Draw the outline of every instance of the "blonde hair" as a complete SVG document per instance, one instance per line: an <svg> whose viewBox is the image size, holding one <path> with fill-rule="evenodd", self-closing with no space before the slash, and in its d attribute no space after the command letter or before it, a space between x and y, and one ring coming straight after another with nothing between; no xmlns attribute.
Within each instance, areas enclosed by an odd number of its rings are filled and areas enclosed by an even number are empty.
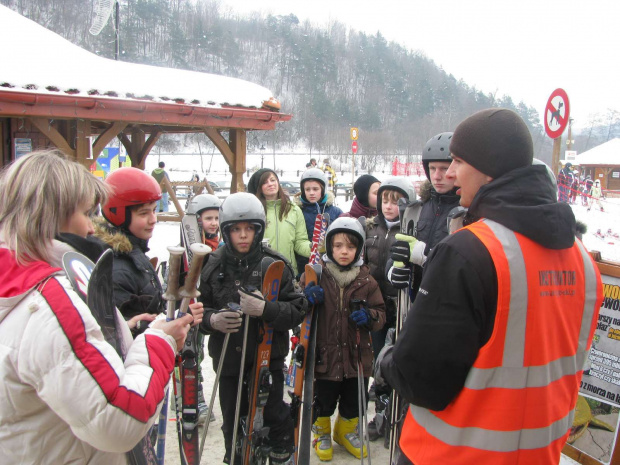
<svg viewBox="0 0 620 465"><path fill-rule="evenodd" d="M60 228L73 215L80 204L91 201L95 205L106 202L108 195L108 187L90 173L85 167L69 159L59 150L46 150L33 152L20 158L4 168L0 174L0 228L7 246L15 255L17 262L23 265L31 261L42 260L48 262L50 258L49 249L51 242L59 233Z"/></svg>
<svg viewBox="0 0 620 465"><path fill-rule="evenodd" d="M397 203L399 199L404 197L404 196L401 192L394 190L389 189L385 189L382 193L382 202L386 202L389 200L394 203Z"/></svg>

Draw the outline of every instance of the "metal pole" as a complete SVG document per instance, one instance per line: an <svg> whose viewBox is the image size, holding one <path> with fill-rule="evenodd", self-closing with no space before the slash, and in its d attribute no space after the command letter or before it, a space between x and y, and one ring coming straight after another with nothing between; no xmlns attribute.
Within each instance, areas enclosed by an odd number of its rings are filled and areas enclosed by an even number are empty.
<svg viewBox="0 0 620 465"><path fill-rule="evenodd" d="M115 60L117 61L119 60L120 44L119 29L120 17L120 13L119 9L120 9L119 3L120 2L116 1L115 6Z"/></svg>

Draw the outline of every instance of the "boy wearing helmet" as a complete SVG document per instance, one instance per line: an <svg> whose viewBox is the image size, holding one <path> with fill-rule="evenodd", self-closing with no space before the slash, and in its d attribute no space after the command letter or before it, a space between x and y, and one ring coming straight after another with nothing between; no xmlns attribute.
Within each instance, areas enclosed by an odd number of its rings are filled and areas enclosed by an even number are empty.
<svg viewBox="0 0 620 465"><path fill-rule="evenodd" d="M330 222L335 220L343 213L341 209L334 205L334 193L326 189L327 183L327 177L323 171L317 168L311 168L302 173L300 180L300 184L301 192L295 195L293 199L296 204L300 207L303 213L309 241L312 241L313 237L315 221L318 214L328 214ZM305 266L308 262L308 257L304 257L300 255L296 254L297 266L297 271L302 272Z"/></svg>
<svg viewBox="0 0 620 465"><path fill-rule="evenodd" d="M135 336L145 331L150 321L164 309L161 284L151 263L145 253L149 250L148 241L152 237L157 219L156 214L157 202L161 197L161 190L155 179L137 168L125 167L115 171L106 178L105 183L113 190L102 210L103 217L108 221L98 221L94 234L111 247L114 252L113 278L115 304L127 321L138 316L139 321L132 331ZM200 303L190 305L192 313L203 307Z"/></svg>
<svg viewBox="0 0 620 465"><path fill-rule="evenodd" d="M415 294L419 287L422 275L422 266L434 246L448 236L447 218L452 209L459 206L460 196L456 194L456 189L453 178L446 176L447 171L451 163L449 147L452 136L452 132L443 132L428 140L423 150L422 161L427 179L420 187L420 198L422 205L416 228L415 238L398 236L398 241L394 244L391 256L394 261L409 262L413 264L413 281L411 285ZM391 278L392 283L399 288L408 287L411 276L411 268L393 268Z"/></svg>
<svg viewBox="0 0 620 465"><path fill-rule="evenodd" d="M260 325L264 323L273 326L273 339L271 352L270 369L273 380L264 413L265 425L270 427L268 441L271 447L270 458L272 464L283 464L290 463L294 446L293 431L294 427L289 408L283 399L284 376L283 371L285 358L288 352L288 330L301 323L307 308L307 301L294 287L294 273L290 266L285 267L277 302L266 302L259 293L244 293L241 288L254 287L260 289L262 284L261 263L264 258L285 261L283 256L261 244L265 229L265 214L263 206L256 196L246 193L234 193L224 200L220 209L219 220L222 237L225 245L212 253L201 274L200 288L202 301L206 310L200 330L209 336L208 351L216 370L220 357L225 357L218 388L223 419L222 429L224 436L226 450L224 463L230 462L234 423L239 371L243 341L243 321L240 312L226 309L229 303L239 303L242 311L250 317L244 320L249 324L245 370L247 377L251 373L256 355ZM241 417L248 413L247 384L244 384L241 407ZM226 353L222 353L222 347L226 332L231 334ZM241 458L236 454L235 464L241 464Z"/></svg>
<svg viewBox="0 0 620 465"><path fill-rule="evenodd" d="M327 461L332 459L331 425L330 418L338 405L338 416L334 426L333 439L355 457L361 458L362 446L358 433L358 350L361 350L365 389L368 390L368 379L372 371L373 356L370 332L380 330L385 323L385 308L379 286L370 273L369 267L364 264L361 257L365 239L364 230L355 218L337 218L329 227L326 236L326 252L321 261L323 271L320 286L316 283L305 283L305 274L300 278L309 302L318 307L319 316L317 330L315 380L316 421L313 426L315 450L320 460ZM360 338L359 347L356 339L358 330ZM362 454L367 455L366 447Z"/></svg>

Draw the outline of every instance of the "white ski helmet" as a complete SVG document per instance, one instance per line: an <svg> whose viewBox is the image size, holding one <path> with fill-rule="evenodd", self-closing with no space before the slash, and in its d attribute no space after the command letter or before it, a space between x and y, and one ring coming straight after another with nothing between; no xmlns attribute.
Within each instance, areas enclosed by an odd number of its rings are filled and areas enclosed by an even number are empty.
<svg viewBox="0 0 620 465"><path fill-rule="evenodd" d="M219 212L219 222L220 228L225 244L232 251L232 244L230 239L229 228L234 224L241 222L248 222L256 226L255 236L252 247L257 246L262 240L265 232L266 220L265 212L262 203L255 195L244 192L232 194L225 199L221 205Z"/></svg>
<svg viewBox="0 0 620 465"><path fill-rule="evenodd" d="M450 155L449 145L453 134L452 132L444 132L439 134L438 134L427 141L422 153L422 163L426 176L430 182L429 162L439 161L448 162L452 162Z"/></svg>
<svg viewBox="0 0 620 465"><path fill-rule="evenodd" d="M310 168L302 173L300 180L300 185L301 195L302 199L307 200L305 196L304 187L304 183L307 181L312 180L316 181L320 183L322 187L322 195L324 195L326 190L327 182L327 177L325 173L321 169L315 168Z"/></svg>
<svg viewBox="0 0 620 465"><path fill-rule="evenodd" d="M407 178L400 176L394 176L388 178L382 182L377 192L377 206L378 216L384 220L384 216L382 212L382 193L386 190L393 190L401 193L410 202L416 199L416 195L414 186Z"/></svg>
<svg viewBox="0 0 620 465"><path fill-rule="evenodd" d="M344 217L339 217L331 223L327 230L325 239L326 247L326 252L329 259L335 262L333 256L333 252L331 244L331 240L334 235L340 233L349 233L355 235L358 239L358 244L355 257L352 263L354 263L358 261L361 255L365 241L365 233L364 229L360 223L356 218Z"/></svg>
<svg viewBox="0 0 620 465"><path fill-rule="evenodd" d="M201 194L194 196L190 201L186 213L191 214L200 215L204 210L211 209L219 209L221 205L220 199L215 196L211 194Z"/></svg>

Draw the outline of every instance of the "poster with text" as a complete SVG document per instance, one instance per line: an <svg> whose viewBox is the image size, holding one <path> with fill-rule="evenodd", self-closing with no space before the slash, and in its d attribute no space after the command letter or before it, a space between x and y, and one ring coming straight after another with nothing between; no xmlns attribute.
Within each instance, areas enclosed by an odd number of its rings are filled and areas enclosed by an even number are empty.
<svg viewBox="0 0 620 465"><path fill-rule="evenodd" d="M620 406L620 279L612 276L602 275L604 299L601 307L589 357L584 368L584 374L582 379L580 393L603 400L616 406Z"/></svg>

